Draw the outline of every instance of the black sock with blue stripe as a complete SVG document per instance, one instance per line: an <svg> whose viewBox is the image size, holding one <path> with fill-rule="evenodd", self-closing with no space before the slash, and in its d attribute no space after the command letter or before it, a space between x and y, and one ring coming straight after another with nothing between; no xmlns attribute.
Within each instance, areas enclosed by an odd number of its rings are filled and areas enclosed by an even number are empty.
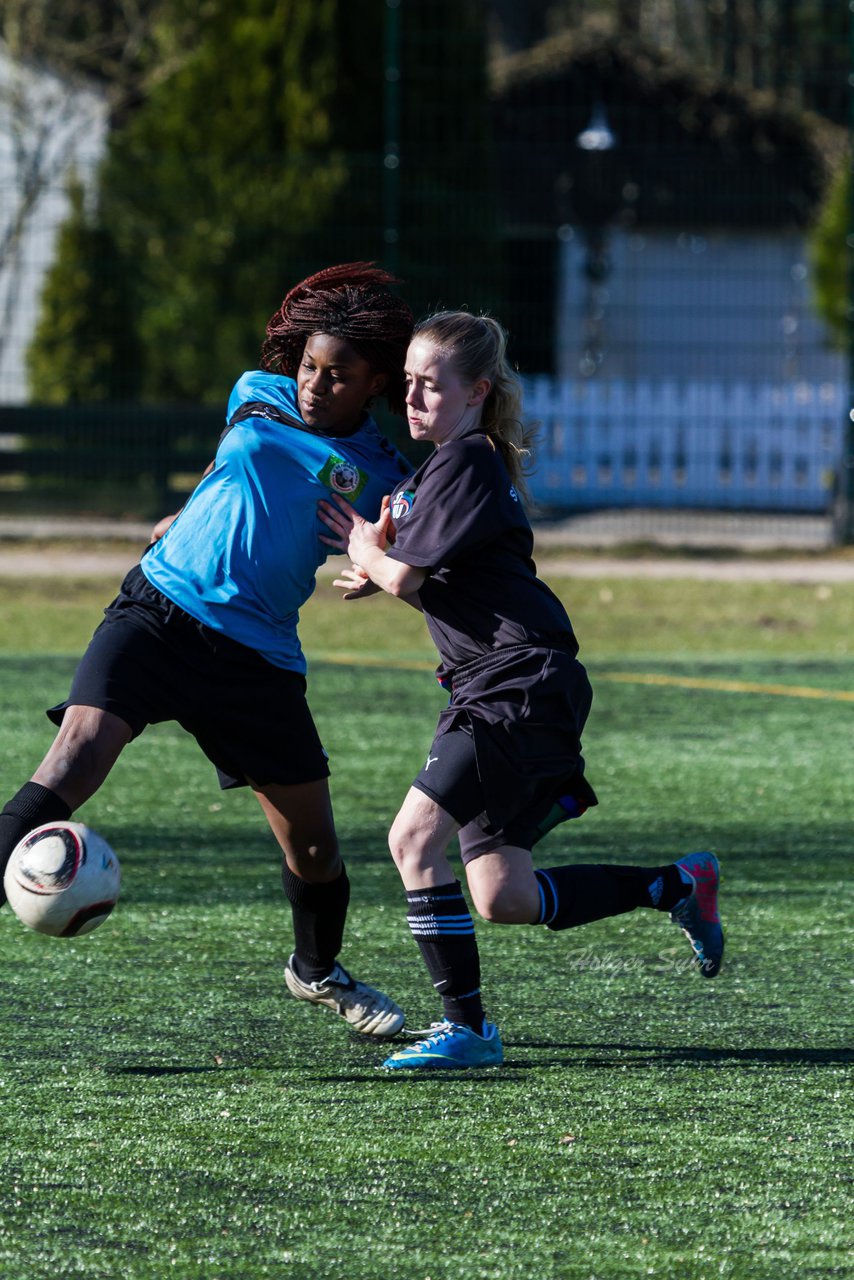
<svg viewBox="0 0 854 1280"><path fill-rule="evenodd" d="M534 923L558 931L629 912L641 907L670 911L689 892L675 864L648 868L631 866L591 865L580 864L534 871L540 893L540 915Z"/></svg>
<svg viewBox="0 0 854 1280"><path fill-rule="evenodd" d="M469 1026L479 1034L483 1032L484 1014L480 989L480 964L473 920L458 881L444 885L407 891L407 922L418 945L434 986L442 997L445 1017L452 1022Z"/></svg>

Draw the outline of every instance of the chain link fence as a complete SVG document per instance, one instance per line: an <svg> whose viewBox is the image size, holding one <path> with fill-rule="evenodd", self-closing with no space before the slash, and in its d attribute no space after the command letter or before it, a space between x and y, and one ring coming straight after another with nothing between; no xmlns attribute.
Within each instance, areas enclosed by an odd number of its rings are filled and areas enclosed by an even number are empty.
<svg viewBox="0 0 854 1280"><path fill-rule="evenodd" d="M529 412L541 423L541 460L532 488L540 517L618 510L626 537L647 538L664 511L693 512L698 527L710 512L760 513L781 527L791 513L829 524L849 481L849 353L830 330L816 300L811 239L832 183L847 164L848 14L819 1L755 7L753 28L738 5L696 6L724 18L702 24L680 5L534 4L523 23L516 5L466 2L456 7L387 0L376 8L382 38L351 102L374 102L360 151L332 146L312 163L323 214L312 242L275 250L263 223L210 209L211 266L201 304L227 250L213 242L243 237L239 260L224 258L243 315L230 316L228 287L210 293L219 311L181 334L189 365L219 330L215 368L202 376L203 394L175 377L176 395L135 385L133 347L112 386L131 389L120 399L87 401L85 367L71 404L43 376L36 396L31 371L51 296L46 290L69 221L69 178L74 175L86 194L77 214L95 207L109 121L98 92L70 87L47 72L27 72L27 112L13 113L9 61L0 54L0 516L45 511L148 518L183 498L215 446L231 381L256 360L263 321L295 278L330 261L375 258L400 274L416 311L450 305L492 310L508 324L513 358L527 382ZM174 208L157 225L155 200L146 205L146 245L162 257L158 321L182 305L184 232ZM280 175L306 163L290 151L257 157L257 171ZM39 155L38 122L59 112L67 131ZM137 306L136 284L118 278L110 306ZM190 187L206 182L199 157L177 157ZM93 283L67 274L66 313ZM404 425L385 419L382 426L404 444ZM296 205L284 204L274 215L294 221ZM94 361L104 335L95 333L87 351ZM26 190L36 159L42 164L38 183Z"/></svg>

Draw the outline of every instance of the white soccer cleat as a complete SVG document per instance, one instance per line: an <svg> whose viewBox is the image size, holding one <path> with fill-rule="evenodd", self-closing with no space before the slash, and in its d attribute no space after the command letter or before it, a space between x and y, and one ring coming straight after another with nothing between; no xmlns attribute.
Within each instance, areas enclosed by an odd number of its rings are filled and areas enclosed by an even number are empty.
<svg viewBox="0 0 854 1280"><path fill-rule="evenodd" d="M294 972L292 955L284 969L286 987L294 998L329 1008L342 1017L353 1030L363 1035L385 1038L393 1036L402 1029L405 1019L403 1010L382 992L352 978L338 962L331 973L321 981L305 983Z"/></svg>

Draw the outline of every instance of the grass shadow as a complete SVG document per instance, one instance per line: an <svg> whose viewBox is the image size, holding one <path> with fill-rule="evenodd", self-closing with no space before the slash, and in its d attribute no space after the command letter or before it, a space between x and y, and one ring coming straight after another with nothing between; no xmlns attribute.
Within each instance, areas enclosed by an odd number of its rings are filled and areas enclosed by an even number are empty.
<svg viewBox="0 0 854 1280"><path fill-rule="evenodd" d="M197 1075L217 1073L228 1069L218 1065L204 1066L176 1065L172 1066L138 1065L129 1065L125 1066L111 1066L104 1068L104 1075L116 1075L148 1077L152 1078L170 1076Z"/></svg>
<svg viewBox="0 0 854 1280"><path fill-rule="evenodd" d="M560 1050L578 1050L579 1054L554 1059L554 1065L588 1068L639 1067L702 1064L734 1065L755 1064L773 1066L834 1066L851 1064L854 1060L854 1050L848 1047L812 1048L801 1046L774 1048L762 1046L739 1048L728 1048L701 1046L672 1046L608 1043L597 1044L581 1043L562 1043L525 1040L509 1044L515 1049ZM517 1062L508 1065L524 1068L528 1064ZM605 1051L601 1055L591 1051Z"/></svg>

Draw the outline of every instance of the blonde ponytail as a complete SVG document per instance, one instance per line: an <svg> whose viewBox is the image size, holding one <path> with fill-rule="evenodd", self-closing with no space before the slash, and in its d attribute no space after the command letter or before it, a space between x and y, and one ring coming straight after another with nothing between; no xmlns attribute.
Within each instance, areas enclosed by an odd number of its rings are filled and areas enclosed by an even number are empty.
<svg viewBox="0 0 854 1280"><path fill-rule="evenodd" d="M430 341L451 361L462 381L472 383L481 378L488 378L492 385L483 406L481 426L502 457L513 485L523 498L527 496L525 476L531 470L534 429L523 422L521 380L506 358L507 335L502 325L489 315L476 316L466 311L446 311L434 314L416 324L413 337Z"/></svg>

